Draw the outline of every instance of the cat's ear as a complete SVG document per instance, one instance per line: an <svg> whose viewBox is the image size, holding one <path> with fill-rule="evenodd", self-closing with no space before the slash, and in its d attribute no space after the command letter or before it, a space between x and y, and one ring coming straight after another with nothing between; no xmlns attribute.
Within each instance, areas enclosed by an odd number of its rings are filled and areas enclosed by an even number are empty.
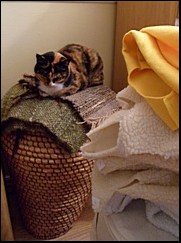
<svg viewBox="0 0 181 243"><path fill-rule="evenodd" d="M70 61L68 58L64 57L62 57L60 61L62 65L68 66Z"/></svg>
<svg viewBox="0 0 181 243"><path fill-rule="evenodd" d="M36 54L36 59L37 63L43 63L45 61L45 57L39 54Z"/></svg>

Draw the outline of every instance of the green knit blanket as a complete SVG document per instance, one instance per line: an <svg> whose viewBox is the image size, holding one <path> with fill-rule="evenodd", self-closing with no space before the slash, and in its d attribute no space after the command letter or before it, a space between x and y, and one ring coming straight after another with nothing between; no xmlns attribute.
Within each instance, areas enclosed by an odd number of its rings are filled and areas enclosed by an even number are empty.
<svg viewBox="0 0 181 243"><path fill-rule="evenodd" d="M1 115L1 124L3 132L17 130L30 131L45 130L59 144L70 152L77 152L79 149L87 139L86 133L92 128L97 126L113 113L120 109L119 105L116 99L116 93L108 87L101 85L86 88L85 90L80 91L75 94L59 98L43 97L40 96L37 89L32 87L24 87L18 83L11 88L5 95L2 100ZM34 76L28 76L25 77L25 81L27 77L34 78Z"/></svg>
<svg viewBox="0 0 181 243"><path fill-rule="evenodd" d="M77 152L79 149L87 139L86 134L90 129L85 122L84 124L82 119L79 115L77 111L66 102L62 100L58 99L54 99L49 97L46 98L38 96L36 92L32 92L24 88L20 84L16 84L6 93L2 100L1 104L1 124L2 132L10 131L14 131L18 129L23 131L44 130L61 146L62 146L70 152Z"/></svg>

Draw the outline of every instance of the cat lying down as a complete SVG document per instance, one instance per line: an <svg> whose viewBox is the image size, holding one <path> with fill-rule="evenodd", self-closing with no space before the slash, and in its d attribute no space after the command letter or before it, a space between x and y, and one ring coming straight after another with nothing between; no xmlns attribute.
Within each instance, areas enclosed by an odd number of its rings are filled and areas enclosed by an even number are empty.
<svg viewBox="0 0 181 243"><path fill-rule="evenodd" d="M98 52L90 48L83 46L79 44L69 44L64 47L57 52L47 52L41 55L36 53L36 64L34 70L35 76L31 75L24 74L24 78L19 81L23 86L37 90L41 96L46 96L59 97L63 95L68 95L73 94L87 87L103 84L104 77L103 70L103 61Z"/></svg>

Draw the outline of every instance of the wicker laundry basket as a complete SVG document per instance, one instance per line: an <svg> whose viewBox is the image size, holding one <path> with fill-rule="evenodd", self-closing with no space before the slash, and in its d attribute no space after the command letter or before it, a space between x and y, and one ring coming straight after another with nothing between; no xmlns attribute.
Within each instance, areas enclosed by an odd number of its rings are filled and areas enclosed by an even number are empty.
<svg viewBox="0 0 181 243"><path fill-rule="evenodd" d="M17 131L2 133L2 148L3 154L11 175L14 182L22 217L26 228L35 238L44 240L58 237L66 233L71 228L73 223L80 215L91 193L91 178L93 163L93 161L88 161L82 157L81 152L73 153L69 153L59 146L43 131L39 131L35 132L31 131L25 133L20 138L16 149L16 143Z"/></svg>

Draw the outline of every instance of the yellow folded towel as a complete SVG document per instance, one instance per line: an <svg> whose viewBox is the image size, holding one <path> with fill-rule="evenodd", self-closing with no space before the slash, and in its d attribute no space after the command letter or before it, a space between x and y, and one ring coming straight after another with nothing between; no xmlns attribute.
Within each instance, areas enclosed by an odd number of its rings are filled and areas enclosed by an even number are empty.
<svg viewBox="0 0 181 243"><path fill-rule="evenodd" d="M145 98L148 103L159 117L164 121L171 130L175 130L179 128L179 28L176 26L166 26L153 26L142 28L140 31L132 30L125 34L123 38L123 45L122 52L127 66L128 74L128 82L139 94Z"/></svg>

